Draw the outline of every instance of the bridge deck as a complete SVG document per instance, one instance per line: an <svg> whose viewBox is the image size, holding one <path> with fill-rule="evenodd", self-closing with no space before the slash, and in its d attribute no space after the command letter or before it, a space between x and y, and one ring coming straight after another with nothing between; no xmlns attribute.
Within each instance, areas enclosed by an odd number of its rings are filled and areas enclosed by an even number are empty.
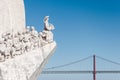
<svg viewBox="0 0 120 80"><path fill-rule="evenodd" d="M93 73L93 71L43 71L42 74L74 74L87 73ZM112 73L110 74L116 73L120 73L120 71L96 71L96 73Z"/></svg>

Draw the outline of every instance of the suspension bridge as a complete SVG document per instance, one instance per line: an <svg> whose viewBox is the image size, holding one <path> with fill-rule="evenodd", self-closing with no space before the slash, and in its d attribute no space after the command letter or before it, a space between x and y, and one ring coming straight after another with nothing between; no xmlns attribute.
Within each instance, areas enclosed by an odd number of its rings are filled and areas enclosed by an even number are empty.
<svg viewBox="0 0 120 80"><path fill-rule="evenodd" d="M48 68L47 68L41 73L44 74L93 74L93 80L96 80L96 74L115 74L119 73L120 75L120 70L96 70L96 58L98 58L102 60L116 65L120 66L120 63L107 59L99 56L94 55L92 56L91 56L78 60L65 64L52 67ZM61 68L76 64L77 63L83 62L84 61L89 59L92 58L93 58L93 70L89 70L88 72L88 70L84 71L80 70L82 71L78 70L63 70L65 71L59 70L60 71L56 70L53 69L56 69Z"/></svg>

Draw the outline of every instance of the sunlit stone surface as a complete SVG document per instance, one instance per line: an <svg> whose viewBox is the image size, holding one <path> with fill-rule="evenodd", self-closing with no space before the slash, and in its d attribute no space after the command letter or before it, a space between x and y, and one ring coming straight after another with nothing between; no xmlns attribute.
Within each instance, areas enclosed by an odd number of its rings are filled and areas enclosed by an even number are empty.
<svg viewBox="0 0 120 80"><path fill-rule="evenodd" d="M0 63L0 80L35 80L39 77L38 76L34 76L34 73L37 69L38 68L42 66L44 66L44 61L48 59L55 49L56 45L56 44L57 43L53 42L49 44L48 44L45 46L32 51L28 53L23 54L19 56L14 57L16 58L6 60L5 62ZM40 73L42 70L42 68L39 69L41 69ZM38 75L41 73L36 74ZM44 54L44 58L43 56Z"/></svg>
<svg viewBox="0 0 120 80"><path fill-rule="evenodd" d="M37 80L39 76L43 69L45 64L46 64L50 57L53 53L56 47L56 43L53 38L53 35L52 30L54 30L55 29L53 25L50 23L49 22L49 16L45 16L44 21L44 30L43 30L40 32L36 31L34 26L25 27L25 14L23 0L0 0L0 80Z"/></svg>
<svg viewBox="0 0 120 80"><path fill-rule="evenodd" d="M25 28L25 12L24 7L23 0L0 0L0 35L5 32L9 32L7 31L11 32L12 30L14 34L16 32L19 31L23 31Z"/></svg>

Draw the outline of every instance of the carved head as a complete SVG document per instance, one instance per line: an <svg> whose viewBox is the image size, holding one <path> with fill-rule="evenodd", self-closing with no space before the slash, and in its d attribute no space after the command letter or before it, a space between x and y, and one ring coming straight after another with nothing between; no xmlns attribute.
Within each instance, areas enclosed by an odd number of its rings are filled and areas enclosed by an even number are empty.
<svg viewBox="0 0 120 80"><path fill-rule="evenodd" d="M23 33L19 32L16 34L20 35Z"/></svg>
<svg viewBox="0 0 120 80"><path fill-rule="evenodd" d="M32 25L31 30L34 31L35 29L34 25L33 27Z"/></svg>
<svg viewBox="0 0 120 80"><path fill-rule="evenodd" d="M26 28L26 32L29 32L30 30L30 26L27 26Z"/></svg>
<svg viewBox="0 0 120 80"><path fill-rule="evenodd" d="M49 20L49 16L45 16L44 21L48 21Z"/></svg>

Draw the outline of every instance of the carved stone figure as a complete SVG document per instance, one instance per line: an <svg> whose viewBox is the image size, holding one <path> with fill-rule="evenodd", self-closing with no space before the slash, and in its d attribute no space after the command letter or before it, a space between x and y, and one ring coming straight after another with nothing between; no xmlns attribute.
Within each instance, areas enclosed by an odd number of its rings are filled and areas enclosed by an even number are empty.
<svg viewBox="0 0 120 80"><path fill-rule="evenodd" d="M6 52L8 51L6 46L3 42L0 47L0 51L3 56L4 54L4 58L8 58L9 54L9 53Z"/></svg>
<svg viewBox="0 0 120 80"><path fill-rule="evenodd" d="M26 33L30 33L30 26L27 26L26 29Z"/></svg>
<svg viewBox="0 0 120 80"><path fill-rule="evenodd" d="M5 59L1 52L0 53L0 62L3 62Z"/></svg>
<svg viewBox="0 0 120 80"><path fill-rule="evenodd" d="M4 43L0 43L0 54L1 60L0 61L4 61L5 59L5 52L4 47L5 47Z"/></svg>
<svg viewBox="0 0 120 80"><path fill-rule="evenodd" d="M35 29L33 25L31 28L31 35L34 37L38 37L38 33Z"/></svg>
<svg viewBox="0 0 120 80"><path fill-rule="evenodd" d="M12 57L13 57L11 51L12 44L12 40L10 39L9 39L6 41L5 42L6 47L5 54L7 58Z"/></svg>
<svg viewBox="0 0 120 80"><path fill-rule="evenodd" d="M52 34L51 30L54 30L54 26L50 23L48 22L49 20L49 16L45 16L44 21L44 28L43 32L40 33L41 37L42 35L43 42L44 40L46 44L48 42L49 43L53 41L53 32Z"/></svg>
<svg viewBox="0 0 120 80"><path fill-rule="evenodd" d="M20 55L20 54L23 54L21 53L22 48L20 42L16 42L13 44L13 47L11 47L11 52L14 52L13 54L14 57L15 55ZM15 52L14 52L15 51Z"/></svg>
<svg viewBox="0 0 120 80"><path fill-rule="evenodd" d="M44 30L46 30L50 31L55 29L53 24L49 23L49 16L45 16L44 21Z"/></svg>
<svg viewBox="0 0 120 80"><path fill-rule="evenodd" d="M24 32L20 32L20 31L15 34L14 34L10 32L3 33L1 38L0 39L0 61L3 60L7 59L11 57L12 58L18 55L21 55L23 53L30 51L30 50L38 48L47 44L53 42L53 35L52 30L54 30L54 26L53 25L49 23L49 16L45 16L44 21L44 30L38 34L38 32L36 31L34 26L31 26L31 30L29 26L27 26L25 30L22 31Z"/></svg>

